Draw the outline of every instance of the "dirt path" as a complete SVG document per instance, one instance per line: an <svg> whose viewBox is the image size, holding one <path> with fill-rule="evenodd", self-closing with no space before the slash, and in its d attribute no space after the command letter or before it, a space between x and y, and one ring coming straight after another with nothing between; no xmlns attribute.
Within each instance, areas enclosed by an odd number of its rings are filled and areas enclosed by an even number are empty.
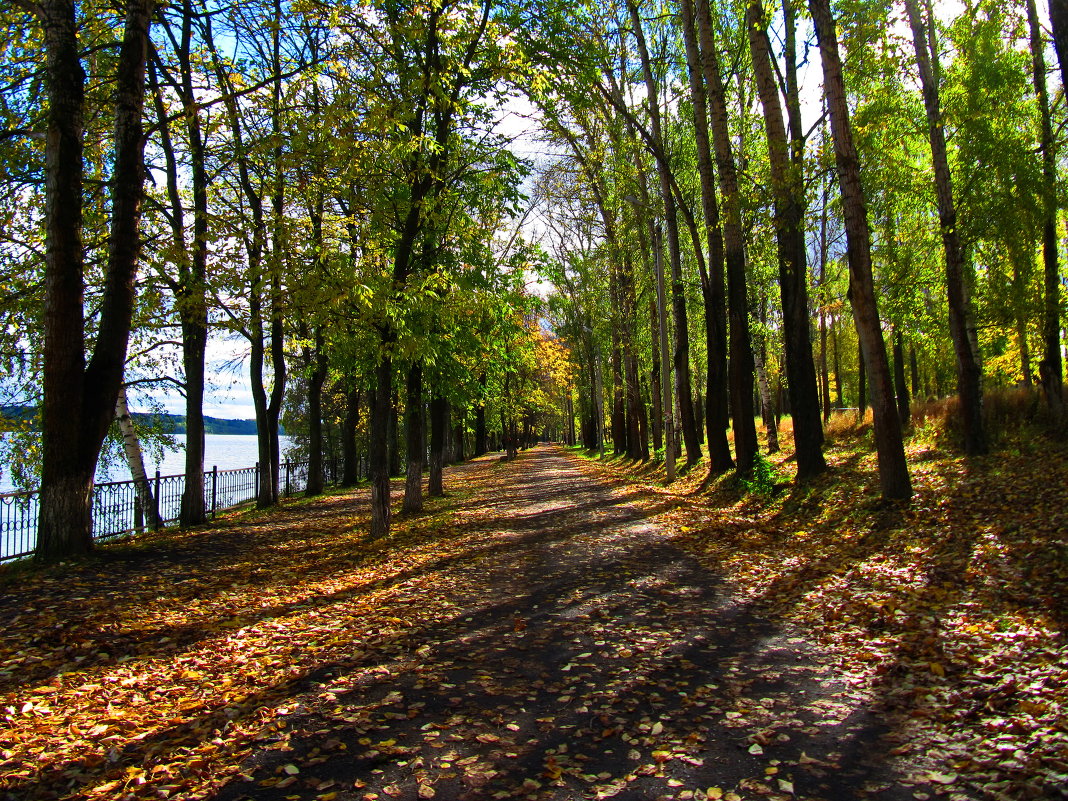
<svg viewBox="0 0 1068 801"><path fill-rule="evenodd" d="M671 544L622 487L610 488L573 458L545 447L525 453L515 463L476 462L448 476L464 497L456 501L454 547L440 558L416 564L388 580L378 611L405 625L390 633L337 631L349 654L321 664L291 687L292 694L257 737L236 778L214 796L221 800L243 799L558 799L848 798L925 799L942 788L890 768L884 759L893 746L868 698L838 678L799 632L781 629L746 610L701 564Z"/></svg>

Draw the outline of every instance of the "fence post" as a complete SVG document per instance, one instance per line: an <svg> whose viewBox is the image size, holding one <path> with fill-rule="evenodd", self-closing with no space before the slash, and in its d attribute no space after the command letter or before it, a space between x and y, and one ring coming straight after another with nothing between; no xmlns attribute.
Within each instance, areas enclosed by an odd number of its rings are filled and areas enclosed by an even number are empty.
<svg viewBox="0 0 1068 801"><path fill-rule="evenodd" d="M289 498L290 492L290 463L288 460L285 464L285 496Z"/></svg>
<svg viewBox="0 0 1068 801"><path fill-rule="evenodd" d="M154 510L154 529L159 530L162 526L162 517L160 501L161 476L160 469L155 470L155 490L153 502Z"/></svg>
<svg viewBox="0 0 1068 801"><path fill-rule="evenodd" d="M212 518L214 519L216 515L217 501L217 483L218 469L217 465L213 465L212 476Z"/></svg>
<svg viewBox="0 0 1068 801"><path fill-rule="evenodd" d="M257 460L254 470L254 499L258 504L259 500L260 482L260 464Z"/></svg>

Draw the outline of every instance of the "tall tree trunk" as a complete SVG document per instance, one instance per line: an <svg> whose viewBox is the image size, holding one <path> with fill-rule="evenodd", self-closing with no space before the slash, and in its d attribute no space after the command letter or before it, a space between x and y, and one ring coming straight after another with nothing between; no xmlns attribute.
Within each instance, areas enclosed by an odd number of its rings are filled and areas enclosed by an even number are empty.
<svg viewBox="0 0 1068 801"><path fill-rule="evenodd" d="M229 72L215 45L209 14L204 21L205 44L213 61L213 70L219 84L228 90L223 94L225 115L235 147L238 182L251 218L244 226L251 229L251 234L244 237L247 264L248 288L248 320L242 331L250 345L249 377L257 427L258 483L257 507L263 508L271 505L277 496L276 471L272 468L269 406L265 385L265 322L263 308L266 236L266 228L262 191L253 180L253 172L244 142L243 125L235 89Z"/></svg>
<svg viewBox="0 0 1068 801"><path fill-rule="evenodd" d="M866 367L865 366L864 345L858 342L858 420L862 421L866 413L868 400ZM885 342L884 344L884 354L885 352ZM888 368L888 378L889 376L889 366Z"/></svg>
<svg viewBox="0 0 1068 801"><path fill-rule="evenodd" d="M410 366L407 376L406 412L407 432L407 468L403 508L405 512L418 512L423 510L422 479L425 461L424 410L422 365L421 361L417 361Z"/></svg>
<svg viewBox="0 0 1068 801"><path fill-rule="evenodd" d="M177 50L181 79L170 84L181 100L187 120L187 135L189 143L189 173L193 196L194 240L192 250L187 247L184 210L177 158L170 131L169 117L154 69L148 72L155 99L161 150L164 156L170 222L174 248L179 255L177 278L160 273L178 300L177 306L182 333L182 356L186 417L185 479L180 506L180 524L185 527L206 521L204 474L204 431L203 398L205 386L205 356L208 335L206 297L207 235L207 176L200 118L193 94L192 73L190 62L192 8L187 2L183 7L182 29Z"/></svg>
<svg viewBox="0 0 1068 801"><path fill-rule="evenodd" d="M401 476L401 450L400 437L401 427L396 392L391 390L390 400L388 406L387 432L388 442L388 454L387 475L394 476Z"/></svg>
<svg viewBox="0 0 1068 801"><path fill-rule="evenodd" d="M909 344L909 369L912 375L912 398L920 397L920 364L916 360L916 346Z"/></svg>
<svg viewBox="0 0 1068 801"><path fill-rule="evenodd" d="M688 320L682 275L681 252L676 203L671 184L671 169L666 160L666 152L661 122L659 86L654 76L638 9L634 0L627 0L646 85L651 134L657 146L655 156L665 210L665 220L671 269L671 293L675 332L675 348L673 359L680 420L687 458L686 468L700 460L701 451L698 443L693 406L689 359L689 339Z"/></svg>
<svg viewBox="0 0 1068 801"><path fill-rule="evenodd" d="M341 428L342 471L341 486L346 487L355 486L359 479L359 462L356 435L359 421L361 394L360 385L356 380L349 378L350 384L345 395L345 410Z"/></svg>
<svg viewBox="0 0 1068 801"><path fill-rule="evenodd" d="M910 398L906 378L904 360L904 353L902 333L895 326L893 351L894 365L894 380L897 390L897 404L899 417L902 426L908 426L910 421Z"/></svg>
<svg viewBox="0 0 1068 801"><path fill-rule="evenodd" d="M779 277L783 314L783 332L788 389L797 458L797 476L803 480L822 472L826 467L822 452L823 436L815 368L812 354L807 293L807 252L804 227L804 199L803 177L797 163L791 163L790 149L801 145L792 138L788 141L773 71L770 48L761 0L753 0L747 9L746 20L758 92L763 108L774 196L774 213L779 266Z"/></svg>
<svg viewBox="0 0 1068 801"><path fill-rule="evenodd" d="M448 402L439 395L435 394L432 398L430 404L430 425L431 429L430 446L430 468L428 492L431 497L439 497L444 495L443 482L443 470L445 459L445 442L448 429Z"/></svg>
<svg viewBox="0 0 1068 801"><path fill-rule="evenodd" d="M486 422L486 414L484 405L480 403L475 410L475 431L474 436L475 440L474 451L474 456L478 457L486 454L489 450Z"/></svg>
<svg viewBox="0 0 1068 801"><path fill-rule="evenodd" d="M859 344L861 417L863 417L865 364L873 378L873 426L878 458L881 490L884 498L907 499L913 494L903 447L900 418L897 411L876 302L871 264L870 233L865 198L860 179L860 165L853 141L835 27L828 0L808 0L818 38L824 73L824 90L830 116L847 234L847 259L850 276L849 298L852 306Z"/></svg>
<svg viewBox="0 0 1068 801"><path fill-rule="evenodd" d="M390 356L380 352L375 371L375 387L371 397L369 428L369 468L371 487L371 539L378 539L389 535L391 508L390 500L389 439L389 423L394 411L391 401L393 368Z"/></svg>
<svg viewBox="0 0 1068 801"><path fill-rule="evenodd" d="M613 451L615 455L624 455L627 451L627 425L625 409L625 390L623 376L622 330L624 323L621 301L620 282L617 265L610 266L610 297L612 301L611 324L612 413L611 424L613 443Z"/></svg>
<svg viewBox="0 0 1068 801"><path fill-rule="evenodd" d="M741 201L733 152L726 98L713 30L709 0L696 0L697 21L702 53L702 62L709 102L712 139L724 209L722 225L727 279L727 297L729 332L729 395L738 475L751 475L758 447L756 433L753 394L753 352L750 338L744 237L742 229Z"/></svg>
<svg viewBox="0 0 1068 801"><path fill-rule="evenodd" d="M650 297L649 305L651 338L653 343L652 354L651 382L652 398L652 415L653 421L652 428L653 446L655 451L660 451L663 446L663 413L661 399L662 395L659 338L659 332L657 316L657 304L655 298Z"/></svg>
<svg viewBox="0 0 1068 801"><path fill-rule="evenodd" d="M205 360L208 335L207 320L207 290L208 224L207 175L204 136L193 83L192 48L192 28L195 14L190 0L184 0L182 7L182 30L179 50L180 97L185 118L189 150L189 169L193 203L193 240L187 269L181 269L178 294L183 343L183 367L185 375L186 423L185 484L181 502L180 519L183 526L200 524L206 520L204 467L205 441L203 402L205 387Z"/></svg>
<svg viewBox="0 0 1068 801"><path fill-rule="evenodd" d="M466 456L464 439L466 426L464 420L466 413L460 417L455 426L454 435L454 452L453 454L455 462L459 463L465 461Z"/></svg>
<svg viewBox="0 0 1068 801"><path fill-rule="evenodd" d="M184 307L181 313L183 366L185 375L186 417L185 481L180 510L180 522L183 527L200 524L206 520L204 463L205 455L205 429L203 403L206 380L205 362L207 338L207 312L204 304L203 283L199 290L189 293L191 299L202 301L191 308Z"/></svg>
<svg viewBox="0 0 1068 801"><path fill-rule="evenodd" d="M310 497L322 493L324 488L323 434L322 417L322 402L323 388L328 374L328 360L321 326L316 326L313 335L314 346L309 358L311 369L308 384L308 419L309 453L307 481L305 495Z"/></svg>
<svg viewBox="0 0 1068 801"><path fill-rule="evenodd" d="M820 371L820 377L823 402L823 419L825 425L829 420L832 406L830 396L830 386L828 370L828 361L827 344L828 340L827 309L827 261L828 247L827 234L828 212L828 197L827 186L826 182L822 182L822 198L820 219L819 270L819 299Z"/></svg>
<svg viewBox="0 0 1068 801"><path fill-rule="evenodd" d="M841 373L840 358L839 350L837 318L832 316L831 330L835 383L836 408L840 409L844 407L843 392L843 385Z"/></svg>
<svg viewBox="0 0 1068 801"><path fill-rule="evenodd" d="M1068 87L1068 0L1050 0L1049 9L1054 48L1057 54L1062 80L1062 86Z"/></svg>
<svg viewBox="0 0 1068 801"><path fill-rule="evenodd" d="M1043 38L1038 18L1035 0L1027 0L1027 6L1035 88L1041 123L1041 148L1043 168L1043 236L1044 293L1043 354L1040 364L1040 376L1049 407L1055 418L1060 419L1063 414L1063 371L1060 343L1060 286L1057 241L1057 206L1055 190L1055 161L1056 155L1050 115L1050 106L1046 83L1046 69ZM1050 0L1051 17L1055 8L1062 5L1063 0Z"/></svg>
<svg viewBox="0 0 1068 801"><path fill-rule="evenodd" d="M930 47L935 38L933 29L929 30L916 0L905 0L917 61L928 125L928 132L934 167L940 226L945 257L950 332L956 354L957 382L963 425L965 450L972 455L987 453L988 448L982 417L982 374L978 353L969 337L968 322L971 315L966 286L965 265L959 237L958 225L939 97L937 49Z"/></svg>
<svg viewBox="0 0 1068 801"><path fill-rule="evenodd" d="M84 554L92 548L92 487L99 451L113 416L122 379L135 298L135 281L141 245L140 222L144 174L142 118L148 34L154 4L148 0L128 0L122 42L118 53L113 90L115 116L109 241L97 335L89 362L85 363L84 312L84 252L82 243L84 96L85 74L80 61L75 4L72 0L45 0L34 7L44 30L45 59L44 83L47 99L45 151L46 227L42 435L42 475L36 557L48 561Z"/></svg>
<svg viewBox="0 0 1068 801"><path fill-rule="evenodd" d="M623 261L623 271L621 275L621 302L624 318L622 334L623 342L624 377L626 393L628 456L632 459L645 461L649 458L646 430L647 422L640 386L637 359L634 342L637 324L634 285L634 273L632 261L625 257Z"/></svg>
<svg viewBox="0 0 1068 801"><path fill-rule="evenodd" d="M763 354L764 350L764 342L757 342L754 358L763 417L765 425L767 440L767 453L772 454L777 453L780 448L778 437L777 422L773 407L770 388L767 378Z"/></svg>
<svg viewBox="0 0 1068 801"><path fill-rule="evenodd" d="M272 505L275 493L272 489L274 475L271 465L271 453L269 431L268 400L265 385L265 353L262 323L262 303L260 293L259 281L254 281L251 289L249 303L250 325L250 383L257 429L258 487L257 508L266 508Z"/></svg>
<svg viewBox="0 0 1068 801"><path fill-rule="evenodd" d="M823 403L823 419L825 424L829 421L832 405L830 394L830 386L828 362L828 337L827 316L822 310L819 315L820 335L820 371L821 391Z"/></svg>
<svg viewBox="0 0 1068 801"><path fill-rule="evenodd" d="M708 273L702 276L702 294L705 306L707 373L705 417L711 473L724 472L733 466L727 435L729 424L729 400L726 305L724 286L725 262L723 237L714 177L708 123L707 97L700 49L697 38L693 0L681 0L682 22L691 94L693 103L699 176L701 184L702 206L706 229L708 254Z"/></svg>
<svg viewBox="0 0 1068 801"><path fill-rule="evenodd" d="M149 528L157 528L159 523L158 509L152 495L152 487L145 468L143 455L138 437L128 405L125 387L120 387L115 408L115 419L118 425L122 439L125 459L133 481L138 509L136 514L138 529L145 521Z"/></svg>

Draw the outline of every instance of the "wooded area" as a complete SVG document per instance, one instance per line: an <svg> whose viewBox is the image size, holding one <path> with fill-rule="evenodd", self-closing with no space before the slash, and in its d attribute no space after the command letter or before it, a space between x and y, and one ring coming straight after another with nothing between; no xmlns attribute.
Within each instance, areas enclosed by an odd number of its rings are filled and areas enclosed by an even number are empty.
<svg viewBox="0 0 1068 801"><path fill-rule="evenodd" d="M444 463L549 438L664 464L666 480L695 467L748 480L781 444L794 449L797 482L826 471L825 428L834 415L871 413L882 497L905 501L913 494L903 441L913 401L956 397L949 414L963 451L980 456L993 446L983 398L993 390L1021 387L1029 421L1064 433L1064 130L1068 16L1062 6L985 0L960 4L791 2L562 3L557 0L318 3L180 0L170 4L16 0L0 9L8 35L0 43L0 218L5 402L40 407L40 441L30 420L5 440L6 460L41 484L38 556L51 561L91 550L90 492L101 447L117 417L127 443L151 434L126 412L127 394L148 405L169 385L184 394L187 440L183 525L204 522L204 398L211 381L208 341L225 342L247 365L259 431L260 507L278 502L281 421L310 459L309 495L321 491L324 428L342 442L346 483L355 484L358 457L370 456L372 538L390 532L389 475L406 472L405 512L420 511L424 492L440 496Z"/></svg>

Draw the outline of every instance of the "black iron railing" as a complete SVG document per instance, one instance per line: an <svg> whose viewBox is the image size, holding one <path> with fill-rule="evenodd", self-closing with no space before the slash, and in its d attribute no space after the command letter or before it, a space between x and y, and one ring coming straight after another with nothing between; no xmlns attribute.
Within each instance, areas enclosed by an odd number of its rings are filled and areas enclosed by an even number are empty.
<svg viewBox="0 0 1068 801"><path fill-rule="evenodd" d="M154 477L148 479L152 508L147 510L134 480L95 484L93 491L93 539L105 540L176 523L180 517L185 484L185 474L163 476L157 471ZM0 562L33 555L36 544L39 508L39 490L0 494ZM225 470L214 467L205 473L205 511L213 518L217 512L254 502L259 494L260 470L258 466ZM279 494L286 498L307 488L308 461L287 461L279 466ZM336 459L325 459L323 465L324 485L336 485L340 479L340 465ZM368 463L366 457L358 461L357 474L361 479L367 477Z"/></svg>

